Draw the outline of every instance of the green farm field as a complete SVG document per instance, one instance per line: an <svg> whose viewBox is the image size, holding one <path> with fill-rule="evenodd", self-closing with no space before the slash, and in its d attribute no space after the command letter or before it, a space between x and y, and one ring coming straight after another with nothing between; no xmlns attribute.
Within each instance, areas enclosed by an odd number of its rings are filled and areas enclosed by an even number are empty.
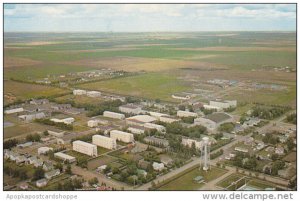
<svg viewBox="0 0 300 201"><path fill-rule="evenodd" d="M148 74L143 74L135 76L114 79L96 82L78 85L79 88L93 90L97 90L114 93L120 94L140 97L152 99L159 99L167 101L172 101L171 95L174 93L181 92L187 90L188 88L183 82L179 80L174 76L161 73L146 73Z"/></svg>

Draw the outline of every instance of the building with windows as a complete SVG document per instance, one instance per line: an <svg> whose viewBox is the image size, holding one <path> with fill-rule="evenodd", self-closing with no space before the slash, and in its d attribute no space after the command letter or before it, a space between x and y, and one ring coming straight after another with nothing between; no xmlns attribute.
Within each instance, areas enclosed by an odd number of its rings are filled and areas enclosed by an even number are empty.
<svg viewBox="0 0 300 201"><path fill-rule="evenodd" d="M73 142L73 150L90 156L95 156L99 155L97 153L97 146L93 144L88 143L83 141L78 140Z"/></svg>
<svg viewBox="0 0 300 201"><path fill-rule="evenodd" d="M133 142L134 141L134 137L133 134L117 130L113 130L111 131L110 132L110 137L116 140L121 141L127 143Z"/></svg>
<svg viewBox="0 0 300 201"><path fill-rule="evenodd" d="M119 120L125 119L125 115L120 113L112 112L108 111L104 111L103 116L106 117L116 119L121 119Z"/></svg>
<svg viewBox="0 0 300 201"><path fill-rule="evenodd" d="M119 106L119 110L124 113L130 114L134 114L136 115L142 113L143 111L141 107L137 105L131 104L127 104L125 105Z"/></svg>
<svg viewBox="0 0 300 201"><path fill-rule="evenodd" d="M111 138L100 135L93 135L92 139L92 143L95 145L108 149L116 149L117 147L116 139Z"/></svg>

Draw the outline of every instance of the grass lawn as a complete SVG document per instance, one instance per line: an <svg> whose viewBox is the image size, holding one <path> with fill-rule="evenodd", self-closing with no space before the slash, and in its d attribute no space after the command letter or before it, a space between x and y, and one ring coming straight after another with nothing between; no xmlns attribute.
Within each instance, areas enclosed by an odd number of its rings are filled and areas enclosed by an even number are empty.
<svg viewBox="0 0 300 201"><path fill-rule="evenodd" d="M227 172L226 170L215 167L212 167L211 171L206 172L201 169L200 171L198 166L196 168L189 172L183 175L160 187L158 190L197 190L202 186L206 184L202 183L197 183L193 181L194 178L198 176L203 176L205 182L208 182L215 179L219 177Z"/></svg>
<svg viewBox="0 0 300 201"><path fill-rule="evenodd" d="M88 165L87 166L89 170L93 170L102 165L112 164L113 162L118 160L118 159L105 155L98 157L94 159L88 161Z"/></svg>
<svg viewBox="0 0 300 201"><path fill-rule="evenodd" d="M96 90L103 91L120 94L127 95L142 97L152 99L159 99L169 101L174 101L171 96L172 94L184 91L188 89L188 88L183 82L179 80L174 76L161 73L160 74L156 73L149 73L135 76L114 79L96 82L79 85L77 86L80 88L92 90Z"/></svg>

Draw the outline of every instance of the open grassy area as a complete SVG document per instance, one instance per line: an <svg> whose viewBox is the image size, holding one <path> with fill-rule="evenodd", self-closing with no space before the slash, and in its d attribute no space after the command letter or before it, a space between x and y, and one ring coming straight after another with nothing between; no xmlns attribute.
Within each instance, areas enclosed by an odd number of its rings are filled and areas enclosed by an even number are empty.
<svg viewBox="0 0 300 201"><path fill-rule="evenodd" d="M6 80L4 82L4 104L8 104L14 100L19 99L23 100L27 99L40 97L45 96L49 96L63 94L68 92L69 91L59 88L57 88L48 86L32 84L18 82L14 81Z"/></svg>
<svg viewBox="0 0 300 201"><path fill-rule="evenodd" d="M129 77L120 78L103 81L84 84L77 86L80 88L92 90L96 90L103 91L120 94L134 96L143 97L151 99L159 99L169 101L174 101L171 96L174 93L181 92L187 90L188 88L183 82L179 80L174 76L165 74L151 73L150 73Z"/></svg>
<svg viewBox="0 0 300 201"><path fill-rule="evenodd" d="M208 182L217 178L226 173L226 170L215 167L212 167L210 171L207 171L199 170L199 167L196 167L196 168L189 172L179 177L160 187L158 190L198 190L202 185L203 187L204 183L198 183L193 181L194 178L198 176L203 176L205 182Z"/></svg>

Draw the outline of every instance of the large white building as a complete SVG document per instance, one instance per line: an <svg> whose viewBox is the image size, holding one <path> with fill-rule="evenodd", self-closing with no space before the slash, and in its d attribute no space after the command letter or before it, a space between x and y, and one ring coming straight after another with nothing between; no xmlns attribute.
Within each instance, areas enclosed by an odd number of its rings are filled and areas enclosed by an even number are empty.
<svg viewBox="0 0 300 201"><path fill-rule="evenodd" d="M146 130L146 128L142 126L132 125L130 126L129 126L127 130L130 132L134 134L144 134Z"/></svg>
<svg viewBox="0 0 300 201"><path fill-rule="evenodd" d="M125 115L120 113L112 112L108 111L104 111L103 116L106 117L116 119L122 119L120 120L125 119Z"/></svg>
<svg viewBox="0 0 300 201"><path fill-rule="evenodd" d="M210 101L209 105L211 106L218 107L224 109L226 109L232 107L236 107L237 105L237 101L235 100L214 100Z"/></svg>
<svg viewBox="0 0 300 201"><path fill-rule="evenodd" d="M119 106L119 110L124 113L130 114L134 114L136 115L142 113L143 111L141 107L133 104L129 104L125 105Z"/></svg>
<svg viewBox="0 0 300 201"><path fill-rule="evenodd" d="M167 114L157 112L153 112L151 111L149 112L150 116L155 117L158 121L160 117L163 116L167 116Z"/></svg>
<svg viewBox="0 0 300 201"><path fill-rule="evenodd" d="M178 112L177 110L177 116L180 117L197 117L198 116L197 113L187 111L183 111L179 110Z"/></svg>
<svg viewBox="0 0 300 201"><path fill-rule="evenodd" d="M215 106L204 104L203 107L204 109L211 110L216 110L218 112L222 110L222 108L217 106Z"/></svg>
<svg viewBox="0 0 300 201"><path fill-rule="evenodd" d="M221 112L217 112L217 113L210 114L205 116L206 117L201 117L194 119L194 124L199 125L201 125L207 128L208 131L212 132L216 131L218 127L222 124L227 122L231 122L232 121L232 117L229 114Z"/></svg>
<svg viewBox="0 0 300 201"><path fill-rule="evenodd" d="M152 123L146 123L145 122L144 127L150 129L155 129L160 132L165 133L166 132L166 128L164 126Z"/></svg>
<svg viewBox="0 0 300 201"><path fill-rule="evenodd" d="M66 161L70 163L77 161L76 160L76 158L74 157L61 152L56 152L58 153L54 153L54 157L61 159L61 160Z"/></svg>
<svg viewBox="0 0 300 201"><path fill-rule="evenodd" d="M116 139L111 138L99 135L93 135L92 139L92 143L98 146L103 147L107 149L116 149L117 147Z"/></svg>
<svg viewBox="0 0 300 201"><path fill-rule="evenodd" d="M15 108L13 109L8 109L3 112L6 114L10 114L22 112L25 110L22 108Z"/></svg>
<svg viewBox="0 0 300 201"><path fill-rule="evenodd" d="M50 120L56 123L63 123L68 125L72 124L75 120L73 117L67 117L69 118L59 119L55 118L51 118Z"/></svg>
<svg viewBox="0 0 300 201"><path fill-rule="evenodd" d="M134 137L133 134L130 133L117 130L114 130L110 131L110 137L119 141L126 142L124 143L129 143L134 141Z"/></svg>
<svg viewBox="0 0 300 201"><path fill-rule="evenodd" d="M97 127L99 123L99 120L95 119L91 119L93 120L89 120L87 123L88 127L92 127L93 129L93 127Z"/></svg>
<svg viewBox="0 0 300 201"><path fill-rule="evenodd" d="M161 116L159 119L159 121L166 123L171 123L176 122L181 120L170 116Z"/></svg>
<svg viewBox="0 0 300 201"><path fill-rule="evenodd" d="M54 136L55 137L59 137L59 138L64 136L65 133L66 132L58 129L52 128L47 130L48 134Z"/></svg>
<svg viewBox="0 0 300 201"><path fill-rule="evenodd" d="M86 93L88 97L96 98L97 97L101 97L101 92L97 91L89 91Z"/></svg>
<svg viewBox="0 0 300 201"><path fill-rule="evenodd" d="M187 138L182 138L182 142L181 142L184 146L188 146L190 149L193 145L194 144L195 144L195 148L200 150L202 148L203 144L203 143L202 141L198 141L193 139Z"/></svg>
<svg viewBox="0 0 300 201"><path fill-rule="evenodd" d="M86 90L76 89L74 91L73 89L73 94L76 95L86 95L87 94Z"/></svg>
<svg viewBox="0 0 300 201"><path fill-rule="evenodd" d="M126 119L126 123L129 125L136 125L141 126L146 123L150 123L156 121L156 118L153 117L148 115L138 115L134 116L131 117L127 118Z"/></svg>
<svg viewBox="0 0 300 201"><path fill-rule="evenodd" d="M188 95L187 95L174 94L173 93L172 98L182 100L189 100L191 97Z"/></svg>
<svg viewBox="0 0 300 201"><path fill-rule="evenodd" d="M97 146L93 144L88 143L83 141L78 140L73 142L73 150L90 156L95 156L99 155L97 153Z"/></svg>

